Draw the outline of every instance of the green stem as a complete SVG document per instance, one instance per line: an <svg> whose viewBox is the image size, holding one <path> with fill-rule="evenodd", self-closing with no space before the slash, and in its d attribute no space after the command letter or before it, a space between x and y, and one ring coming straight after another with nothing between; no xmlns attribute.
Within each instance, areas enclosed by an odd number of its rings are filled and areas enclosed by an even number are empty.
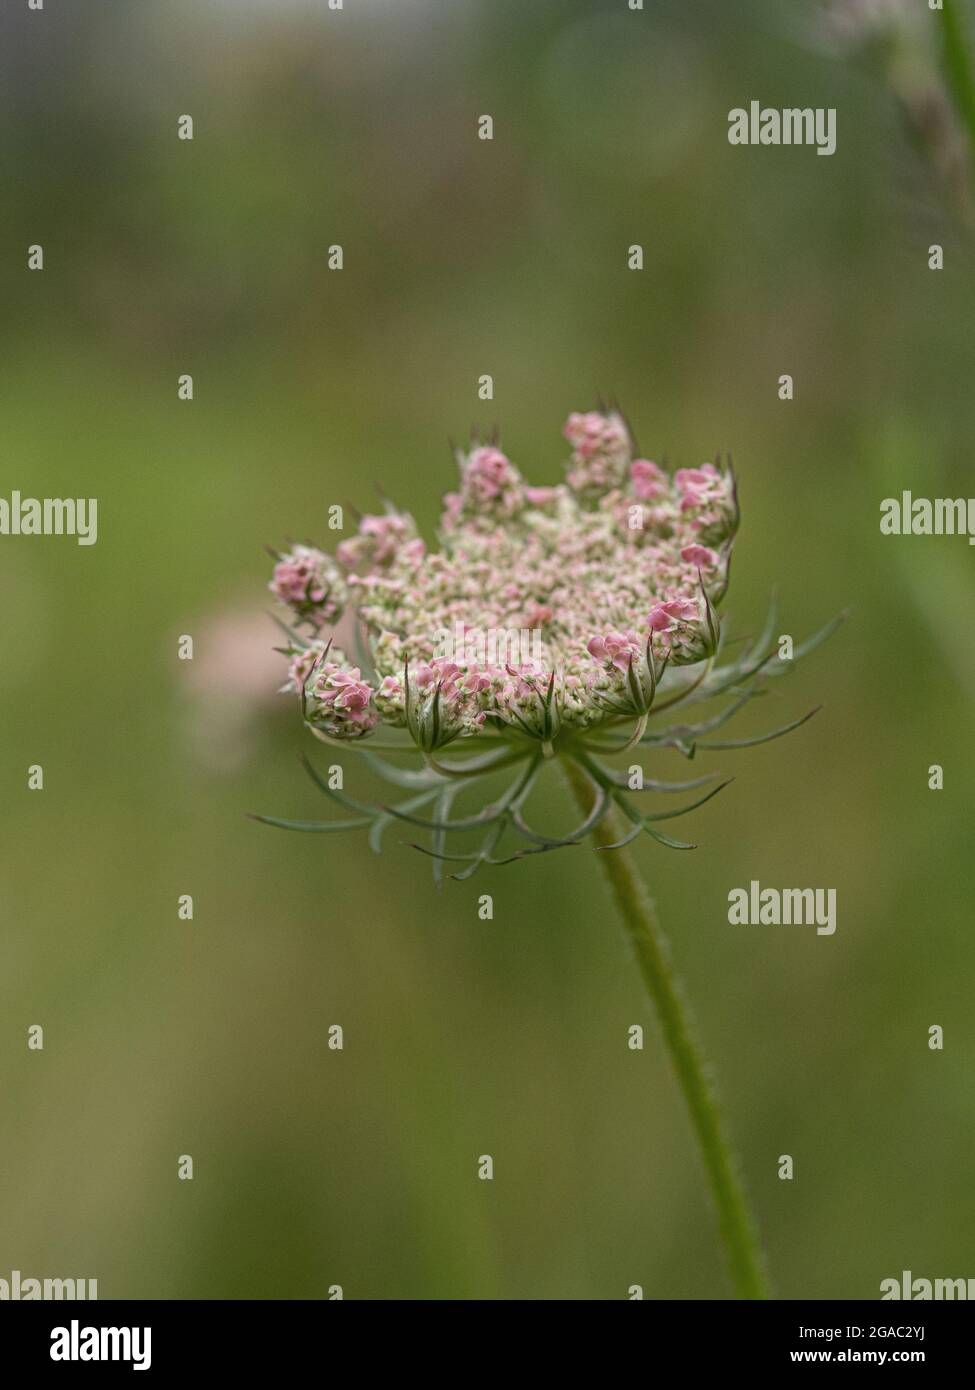
<svg viewBox="0 0 975 1390"><path fill-rule="evenodd" d="M956 0L946 0L941 12L943 43L943 58L949 85L969 140L971 156L975 157L975 81L969 56L965 26L960 7L956 8Z"/></svg>
<svg viewBox="0 0 975 1390"><path fill-rule="evenodd" d="M708 1068L690 1026L687 1008L672 967L668 943L658 923L654 905L629 852L622 848L602 852L599 856L608 887L622 917L634 949L646 990L652 999L697 1138L704 1167L717 1212L720 1233L727 1252L733 1284L738 1297L754 1300L769 1297L757 1237L742 1183L708 1075ZM587 814L592 807L593 785L578 764L567 758L562 761L574 795L582 811ZM593 840L601 849L622 837L612 812L593 830Z"/></svg>

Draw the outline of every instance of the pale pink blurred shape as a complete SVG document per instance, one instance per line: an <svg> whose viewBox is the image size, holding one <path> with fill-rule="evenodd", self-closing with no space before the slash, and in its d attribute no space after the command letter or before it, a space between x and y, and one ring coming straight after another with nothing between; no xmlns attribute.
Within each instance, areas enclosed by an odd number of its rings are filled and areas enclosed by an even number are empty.
<svg viewBox="0 0 975 1390"><path fill-rule="evenodd" d="M179 663L177 674L186 698L186 734L191 753L200 764L219 772L233 772L258 752L277 710L283 719L293 715L293 707L276 693L282 678L282 656L268 644L274 629L266 610L258 607L227 607L210 612L200 622L187 625L193 638L193 660Z"/></svg>

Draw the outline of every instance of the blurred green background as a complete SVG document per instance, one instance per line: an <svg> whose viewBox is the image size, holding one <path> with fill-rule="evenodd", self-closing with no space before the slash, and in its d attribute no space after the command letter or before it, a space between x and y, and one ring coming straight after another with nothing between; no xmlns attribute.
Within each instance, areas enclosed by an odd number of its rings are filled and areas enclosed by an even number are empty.
<svg viewBox="0 0 975 1390"><path fill-rule="evenodd" d="M246 820L245 811L318 816L325 807L296 764L308 741L280 682L261 545L295 536L326 541L329 504L375 509L377 483L429 529L454 472L446 440L498 421L506 450L534 482L559 478L564 416L614 392L628 411L644 454L679 466L733 451L744 511L726 614L732 633L754 633L777 584L783 631L800 638L848 605L853 619L739 726L749 733L825 704L818 718L782 743L707 757L737 782L691 819L694 856L638 846L723 1092L780 1296L875 1298L888 1275L975 1276L972 1185L972 551L962 538L881 537L879 501L906 486L926 497L972 494L974 264L963 152L939 78L938 16L877 35L865 6L657 0L632 13L624 0L347 0L341 13L318 3L49 3L41 13L10 4L2 11L0 493L99 498L99 542L0 537L3 911L0 987L0 1272L98 1278L101 1297L296 1297L512 1299L562 1299L727 1297L728 1285L685 1114L588 846L433 889L429 862L391 836L380 860L363 839L288 835ZM835 887L840 925L831 939L806 928L729 927L726 894L754 878L766 885ZM726 113L755 99L768 106L836 106L838 150L730 147ZM671 751L648 774L688 775ZM642 1053L625 1046L633 1022L648 1026ZM45 1051L27 1051L27 1026L44 1025ZM494 1155L495 1181L476 1180L479 1154ZM475 139L480 114L494 116L494 142ZM177 1181L178 1155L194 1156L195 1180ZM945 270L928 270L929 244L945 245ZM494 894L494 921L478 920L477 896ZM181 372L193 373L195 400L177 401ZM194 635L194 662L175 659L182 633ZM626 269L630 244L645 246L644 271ZM25 268L32 243L44 245L43 273ZM483 372L495 376L494 402L475 396ZM44 791L26 789L31 763L44 765ZM933 762L945 765L944 791L926 789ZM327 246L339 242L346 268L328 272ZM795 376L795 400L778 399L779 374ZM176 918L181 893L194 895L194 921ZM175 138L182 113L195 120L193 143ZM344 1026L345 1051L328 1050L330 1024ZM928 1050L930 1025L945 1028L944 1052ZM795 1181L776 1176L783 1153L795 1157Z"/></svg>

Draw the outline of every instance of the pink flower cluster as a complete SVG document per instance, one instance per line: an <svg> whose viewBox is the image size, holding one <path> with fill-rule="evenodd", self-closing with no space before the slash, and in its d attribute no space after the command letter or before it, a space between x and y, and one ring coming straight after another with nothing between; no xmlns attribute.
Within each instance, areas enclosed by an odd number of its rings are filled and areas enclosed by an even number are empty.
<svg viewBox="0 0 975 1390"><path fill-rule="evenodd" d="M692 543L682 548L680 554L682 560L701 569L710 569L716 567L720 562L720 557L710 548L696 543Z"/></svg>
<svg viewBox="0 0 975 1390"><path fill-rule="evenodd" d="M724 538L737 522L737 508L733 486L729 489L727 476L721 473L713 464L705 463L698 468L678 470L674 477L674 485L680 497L681 510L688 518L700 542L712 545Z"/></svg>
<svg viewBox="0 0 975 1390"><path fill-rule="evenodd" d="M641 500L656 500L666 497L669 487L669 480L664 472L652 461L640 458L633 461L630 469L632 490L635 497Z"/></svg>
<svg viewBox="0 0 975 1390"><path fill-rule="evenodd" d="M655 637L662 655L670 649L673 635L686 625L699 622L701 615L701 603L697 598L678 597L667 601L659 601L652 606L646 620L646 631L642 637L632 630L607 632L590 638L586 645L590 655L605 668L624 673L645 655L648 635Z"/></svg>
<svg viewBox="0 0 975 1390"><path fill-rule="evenodd" d="M344 608L347 596L341 574L334 560L316 548L297 544L289 553L278 558L269 587L276 597L291 608L298 619L306 621L316 629L337 620Z"/></svg>
<svg viewBox="0 0 975 1390"><path fill-rule="evenodd" d="M662 634L668 634L674 631L680 623L698 621L701 615L701 606L697 599L679 597L669 601L655 603L648 614L648 624L650 631Z"/></svg>
<svg viewBox="0 0 975 1390"><path fill-rule="evenodd" d="M501 450L494 446L481 446L473 449L468 456L459 455L458 460L461 471L461 485L458 492L447 494L444 499L445 510L444 522L448 529L478 518L494 521L509 518L521 510L527 500L519 472Z"/></svg>
<svg viewBox="0 0 975 1390"><path fill-rule="evenodd" d="M629 630L625 632L608 632L601 636L594 636L587 642L587 649L594 660L615 668L621 672L625 672L632 662L638 661L645 648L646 639L641 640L634 631Z"/></svg>
<svg viewBox="0 0 975 1390"><path fill-rule="evenodd" d="M595 411L570 414L563 431L566 438L574 448L567 475L568 484L578 495L595 497L622 484L631 461L631 449L629 432L622 417L616 413L605 415Z"/></svg>
<svg viewBox="0 0 975 1390"><path fill-rule="evenodd" d="M712 464L706 463L699 468L681 469L676 472L674 480L681 497L681 509L703 506L720 495L722 480L718 471Z"/></svg>
<svg viewBox="0 0 975 1390"><path fill-rule="evenodd" d="M317 663L323 659L328 648L325 642L317 640L293 654L289 662L287 680L282 690L300 692L304 689Z"/></svg>
<svg viewBox="0 0 975 1390"><path fill-rule="evenodd" d="M646 660L647 641L670 668L697 662L714 653L715 607L723 595L738 516L733 474L709 463L670 474L647 458L633 458L629 431L620 415L588 412L571 416L563 431L572 446L565 483L534 488L496 444L479 445L459 457L460 487L445 498L440 550L427 551L411 518L394 513L361 519L356 536L340 543L335 560L307 546L279 558L271 586L297 619L312 625L312 639L295 639L288 687L299 690L307 681L314 721L334 737L359 737L379 722L409 727L417 741L474 735L486 725L535 730L547 740L556 726L591 727L623 707L636 672L652 700L655 667ZM349 600L376 672L375 691L337 651L307 680L323 649L319 634ZM444 660L443 632L480 635L479 642L460 642ZM525 636L533 633L542 645L527 663Z"/></svg>
<svg viewBox="0 0 975 1390"><path fill-rule="evenodd" d="M378 722L379 717L372 705L373 690L369 684L362 680L359 668L340 661L322 661L311 677L307 692L311 705L309 721L328 735L338 738L355 739L370 733Z"/></svg>
<svg viewBox="0 0 975 1390"><path fill-rule="evenodd" d="M404 671L402 679L392 676L384 677L377 694L377 706L382 713L404 708L407 680L413 701L427 706L435 697L439 699L442 716L447 727L456 732L475 733L482 727L486 716L478 697L491 689L492 680L487 667L481 668L475 665L463 668L455 662L440 658L422 661Z"/></svg>
<svg viewBox="0 0 975 1390"><path fill-rule="evenodd" d="M425 544L417 535L415 525L411 517L394 513L381 515L366 515L362 519L356 536L339 544L336 549L336 558L351 576L363 576L374 570L386 570L399 558L419 564L425 553Z"/></svg>

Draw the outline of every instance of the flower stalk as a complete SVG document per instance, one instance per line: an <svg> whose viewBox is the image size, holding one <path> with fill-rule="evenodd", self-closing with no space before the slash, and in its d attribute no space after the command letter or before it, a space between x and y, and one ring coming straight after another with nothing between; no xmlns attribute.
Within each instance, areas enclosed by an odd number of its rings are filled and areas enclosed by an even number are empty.
<svg viewBox="0 0 975 1390"><path fill-rule="evenodd" d="M766 1299L768 1291L756 1230L736 1162L709 1077L709 1071L691 1025L681 986L674 973L668 943L659 925L653 901L627 849L618 845L620 834L611 810L594 828L591 836L597 849L612 851L599 855L604 878L621 917L636 956L644 986L653 1004L690 1117L715 1207L735 1293L742 1299ZM589 813L595 788L579 764L568 757L563 760L567 780L582 813Z"/></svg>

